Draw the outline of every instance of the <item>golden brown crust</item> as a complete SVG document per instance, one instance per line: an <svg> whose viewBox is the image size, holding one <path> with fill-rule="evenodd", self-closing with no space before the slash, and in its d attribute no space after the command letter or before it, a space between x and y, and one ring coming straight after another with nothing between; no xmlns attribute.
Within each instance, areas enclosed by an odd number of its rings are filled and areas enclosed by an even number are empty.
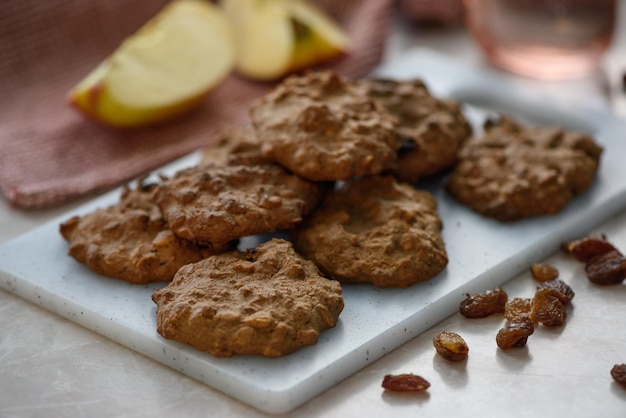
<svg viewBox="0 0 626 418"><path fill-rule="evenodd" d="M180 266L196 261L218 252L230 249L231 245L213 248L203 247L176 237L168 228L157 206L150 200L155 185L144 186L140 183L136 189L125 188L120 203L105 209L99 209L83 216L75 216L60 225L60 232L65 239L70 242L69 255L95 272L102 275L120 279L137 284L170 281Z"/></svg>
<svg viewBox="0 0 626 418"><path fill-rule="evenodd" d="M471 126L464 116L456 102L437 99L431 95L424 83L418 79L402 81L386 79L367 79L356 82L360 87L364 89L371 98L380 104L389 112L398 119L398 131L404 142L399 152L397 166L392 172L399 180L415 183L421 179L441 172L453 166L458 161L458 152L462 144L471 134Z"/></svg>
<svg viewBox="0 0 626 418"><path fill-rule="evenodd" d="M362 91L333 72L319 72L290 77L268 94L251 105L250 112L251 118L261 144L262 154L267 158L279 163L298 175L313 181L345 180L355 176L377 174L394 166L397 157L396 153L402 142L396 133L396 120Z"/></svg>
<svg viewBox="0 0 626 418"><path fill-rule="evenodd" d="M181 342L218 357L229 357L235 354L258 354L269 357L276 357L291 353L304 346L316 344L321 332L336 325L344 305L341 286L338 282L324 278L314 264L298 255L287 241L274 239L246 252L233 251L219 255L182 267L168 287L154 291L152 298L157 305L157 331L165 338Z"/></svg>
<svg viewBox="0 0 626 418"><path fill-rule="evenodd" d="M250 235L272 232L293 227L316 206L320 196L320 187L289 173L280 166L271 164L249 166L221 166L209 165L181 170L170 179L164 180L156 192L155 199L173 232L179 237L202 244L211 243L217 245Z"/></svg>
<svg viewBox="0 0 626 418"><path fill-rule="evenodd" d="M459 201L478 213L505 222L514 221L540 215L550 215L558 213L576 196L586 191L593 184L599 165L602 149L590 136L553 127L524 128L508 117L495 121L487 121L484 135L469 139L461 150L459 163L455 168L447 184L448 191Z"/></svg>
<svg viewBox="0 0 626 418"><path fill-rule="evenodd" d="M343 185L338 189L328 194L319 209L294 231L293 238L296 249L319 266L322 271L343 283L368 282L380 287L407 287L417 282L428 280L444 269L448 261L447 255L441 234L442 224L436 210L436 202L430 193L418 190L407 184L398 183L392 176L379 177L373 176L359 179Z"/></svg>

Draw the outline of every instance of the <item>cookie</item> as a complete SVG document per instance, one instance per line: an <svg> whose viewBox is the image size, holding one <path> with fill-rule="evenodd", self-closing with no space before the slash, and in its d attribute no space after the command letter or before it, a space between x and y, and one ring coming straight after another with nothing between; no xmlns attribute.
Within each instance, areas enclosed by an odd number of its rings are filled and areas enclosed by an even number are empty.
<svg viewBox="0 0 626 418"><path fill-rule="evenodd" d="M569 132L557 127L523 127L511 119L504 117L499 120L487 120L484 135L467 140L460 153L460 161L447 181L447 189L458 201L480 214L505 223L542 215L552 215L561 211L573 198L589 189L594 182L603 149L589 136L581 133Z"/></svg>
<svg viewBox="0 0 626 418"><path fill-rule="evenodd" d="M315 262L324 273L342 283L370 283L379 287L407 287L415 283L431 279L446 267L448 259L441 233L442 222L437 212L436 201L430 193L418 190L406 183L401 183L391 176L371 176L345 183L327 195L320 207L301 225L296 228L292 237L295 248L307 258Z"/></svg>
<svg viewBox="0 0 626 418"><path fill-rule="evenodd" d="M441 100L431 95L424 83L418 79L402 81L386 79L366 79L356 82L370 97L381 105L398 120L398 132L403 140L403 144L398 153L398 162L392 173L400 180L416 184L420 179L434 175L450 168L457 162L459 149L466 139L471 135L472 129L457 103L449 100Z"/></svg>
<svg viewBox="0 0 626 418"><path fill-rule="evenodd" d="M151 197L156 185L144 185L140 183L136 189L125 188L119 203L104 209L100 208L83 216L75 216L60 225L60 233L70 243L69 255L95 272L108 277L117 278L136 284L144 284L150 282L166 282L171 280L180 266L197 261L219 252L231 249L232 245L227 245L220 247L203 247L177 237L171 231Z"/></svg>
<svg viewBox="0 0 626 418"><path fill-rule="evenodd" d="M189 168L178 172L172 178L163 180L155 194L155 199L171 229L178 237L202 244L221 245L238 238L290 228L302 221L303 217L317 205L320 194L320 187L288 172L280 166L273 164L261 164L249 166L234 165L224 166L209 165Z"/></svg>
<svg viewBox="0 0 626 418"><path fill-rule="evenodd" d="M397 151L402 142L396 132L396 120L379 105L370 99L366 93L334 72L314 72L301 76L290 76L268 94L252 104L250 108L250 116L261 144L261 151L264 157L276 162L304 178L314 181L325 181L344 180L356 176L377 174L394 166L397 158Z"/></svg>
<svg viewBox="0 0 626 418"><path fill-rule="evenodd" d="M255 354L271 357L282 356L293 352L302 347L316 344L322 331L336 326L340 314L344 306L341 285L322 276L316 266L296 253L288 241L273 239L245 252L235 251L220 254L181 268L169 285L154 292L152 298L157 306L157 332L165 338L181 342L218 357L229 357L235 354Z"/></svg>
<svg viewBox="0 0 626 418"><path fill-rule="evenodd" d="M217 137L214 141L212 145L208 146L203 149L200 165L214 164L217 165L249 165L267 163L268 161L262 157L260 145L255 133L251 128L229 126L222 129L217 133Z"/></svg>

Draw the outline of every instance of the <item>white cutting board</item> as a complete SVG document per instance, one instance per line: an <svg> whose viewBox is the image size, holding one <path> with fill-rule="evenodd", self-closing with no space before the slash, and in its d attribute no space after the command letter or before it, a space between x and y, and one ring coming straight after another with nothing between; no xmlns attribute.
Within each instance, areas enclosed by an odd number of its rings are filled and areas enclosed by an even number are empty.
<svg viewBox="0 0 626 418"><path fill-rule="evenodd" d="M184 345L164 340L156 333L155 308L150 296L154 289L162 285L133 285L95 275L66 255L68 246L58 233L58 224L74 214L88 212L99 206L107 206L118 199L119 189L0 246L0 286L5 289L188 375L265 412L280 413L292 410L455 312L465 292L474 293L500 285L558 248L562 242L580 236L626 206L626 127L624 123L580 105L577 113L543 98L533 103L516 84L481 70L471 69L427 50L416 50L380 69L379 74L397 78L422 77L437 95L476 101L496 109L515 110L527 120L553 123L588 131L596 136L605 149L598 178L592 190L577 199L561 214L510 224L503 224L482 218L454 202L443 190L439 180L429 185L438 200L440 214L444 222L443 234L450 261L447 269L431 281L405 289L378 289L368 285L348 285L344 287L345 307L337 327L322 333L319 343L282 358L270 359L257 356L238 356L226 359L214 358ZM198 155L192 155L165 168L162 172L169 172L194 163ZM481 123L487 113L471 106L467 114L476 123ZM245 240L244 245L255 241Z"/></svg>

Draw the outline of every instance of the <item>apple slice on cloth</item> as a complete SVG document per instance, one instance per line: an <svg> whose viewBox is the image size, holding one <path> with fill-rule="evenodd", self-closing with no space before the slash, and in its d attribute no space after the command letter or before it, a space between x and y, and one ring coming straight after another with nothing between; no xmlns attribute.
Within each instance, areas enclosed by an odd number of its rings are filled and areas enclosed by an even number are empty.
<svg viewBox="0 0 626 418"><path fill-rule="evenodd" d="M230 73L234 65L234 43L230 23L220 8L206 0L175 0L167 5L135 33L121 43L118 49L74 87L68 94L69 102L88 116L105 124L121 128L141 127L176 118L201 104L207 94Z"/></svg>
<svg viewBox="0 0 626 418"><path fill-rule="evenodd" d="M257 80L275 80L287 74L326 62L347 52L350 44L349 38L341 27L319 8L306 0L222 0L221 4L233 26L236 50L236 68L239 73L249 78Z"/></svg>
<svg viewBox="0 0 626 418"><path fill-rule="evenodd" d="M131 34L169 4L167 0L47 0L2 0L0 17L0 129L0 192L13 208L51 207L110 189L211 143L217 138L216 131L224 125L240 125L249 123L248 103L264 94L272 87L232 73L211 91L200 106L180 120L140 129L107 129L105 125L94 123L65 102L67 92L116 49ZM318 66L354 78L366 76L382 59L393 19L394 0L309 0L338 22L350 39L350 53Z"/></svg>

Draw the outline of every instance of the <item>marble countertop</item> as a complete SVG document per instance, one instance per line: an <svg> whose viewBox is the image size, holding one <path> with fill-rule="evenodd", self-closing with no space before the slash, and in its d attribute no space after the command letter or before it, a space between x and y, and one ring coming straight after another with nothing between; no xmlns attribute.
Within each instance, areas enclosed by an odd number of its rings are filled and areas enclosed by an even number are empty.
<svg viewBox="0 0 626 418"><path fill-rule="evenodd" d="M562 253L546 254L545 260L560 269L561 277L577 291L566 325L560 329L538 328L526 348L505 352L496 348L495 335L502 324L502 318L469 320L458 314L453 315L289 414L283 415L289 417L349 417L478 416L520 416L621 417L626 415L626 389L611 381L610 370L615 363L626 363L626 284L609 287L594 286L585 278L583 268ZM74 417L87 416L144 417L178 416L195 417L263 417L267 415L161 364L4 291L0 291L0 417ZM482 56L463 29L416 28L398 20L389 39L387 60L412 47L429 47L473 65L485 65ZM0 242L7 241L81 204L86 200L51 210L25 212L10 207L3 199L0 203ZM458 332L466 339L470 348L469 360L461 363L449 363L435 354L432 344L433 336L443 330ZM383 392L381 385L384 374L419 373L431 382L430 390L420 395L396 395ZM626 252L626 215L625 211L590 232L604 232L616 246ZM529 297L534 287L530 272L521 274L503 286L510 296ZM626 37L621 31L608 58L626 55ZM623 10L619 21L626 22Z"/></svg>

